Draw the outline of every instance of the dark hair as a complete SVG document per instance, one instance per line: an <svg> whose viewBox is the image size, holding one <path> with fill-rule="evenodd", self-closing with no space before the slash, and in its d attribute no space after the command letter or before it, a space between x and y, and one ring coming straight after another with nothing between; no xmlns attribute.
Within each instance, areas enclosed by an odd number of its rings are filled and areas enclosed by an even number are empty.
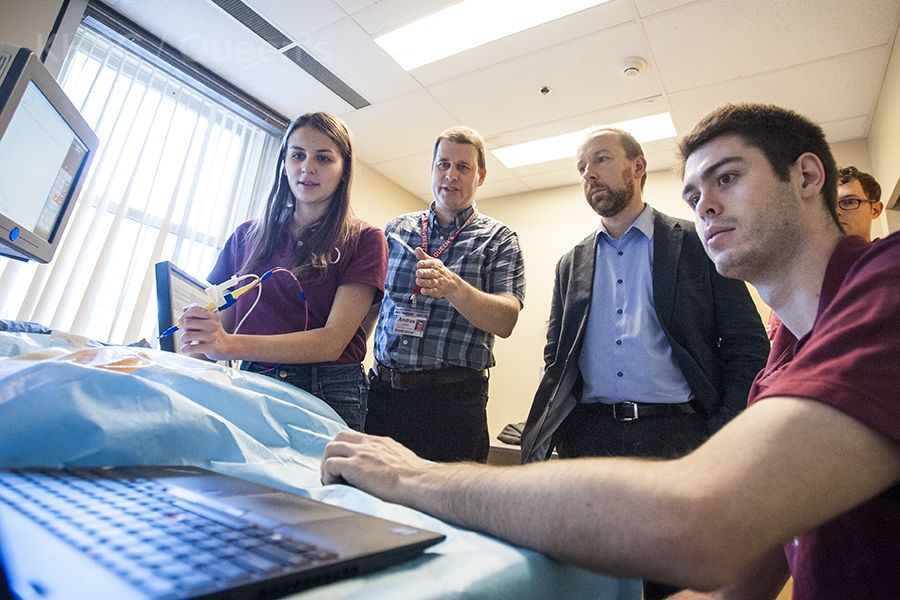
<svg viewBox="0 0 900 600"><path fill-rule="evenodd" d="M442 140L446 140L461 144L467 144L472 145L476 148L477 154L477 162L479 170L486 169L485 149L483 139L477 131L468 127L462 126L457 126L443 131L437 138L434 145L433 154L433 163L435 162L439 145Z"/></svg>
<svg viewBox="0 0 900 600"><path fill-rule="evenodd" d="M682 177L684 173L684 163L691 154L714 139L724 135L735 135L741 137L745 143L761 151L780 180L788 181L790 168L801 154L809 152L818 156L824 166L825 178L822 193L825 206L836 225L840 228L836 212L837 190L837 167L821 127L794 111L773 105L757 104L728 104L714 110L702 119L691 132L681 139L678 146Z"/></svg>
<svg viewBox="0 0 900 600"><path fill-rule="evenodd" d="M275 178L268 197L263 218L256 221L251 231L253 242L248 258L243 268L243 273L251 272L253 268L273 255L284 232L289 229L292 221L295 201L284 169L289 137L298 128L308 126L328 136L336 145L342 159L343 169L340 181L332 197L329 209L323 218L304 227L294 254L294 264L289 267L300 278L323 279L330 265L339 260L341 250L351 235L353 216L350 206L350 193L353 171L351 136L345 123L338 117L322 112L303 114L288 125L283 135L275 168Z"/></svg>
<svg viewBox="0 0 900 600"><path fill-rule="evenodd" d="M630 132L620 129L609 127L599 127L591 131L590 136L605 132L609 132L616 135L620 144L623 148L628 159L631 160L639 156L644 157L644 153L640 144ZM643 189L647 178L646 167L645 172L641 180L641 189Z"/></svg>
<svg viewBox="0 0 900 600"><path fill-rule="evenodd" d="M875 178L870 174L860 171L855 166L847 166L839 170L839 184L845 184L852 180L858 180L867 198L874 201L880 201L882 192L881 187Z"/></svg>

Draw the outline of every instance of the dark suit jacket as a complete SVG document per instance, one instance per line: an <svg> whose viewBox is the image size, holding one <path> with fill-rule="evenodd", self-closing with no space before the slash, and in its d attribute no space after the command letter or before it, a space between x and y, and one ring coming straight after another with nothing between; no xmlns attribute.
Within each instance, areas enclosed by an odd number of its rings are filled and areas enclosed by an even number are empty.
<svg viewBox="0 0 900 600"><path fill-rule="evenodd" d="M653 210L654 220L653 297L656 313L673 351L673 355L694 395L694 405L707 417L709 433L714 432L745 407L750 384L767 359L769 347L761 319L743 282L720 276L705 252L691 222L673 218ZM545 371L535 396L522 437L522 462L547 459L554 448L552 436L580 398L581 376L578 363L590 306L594 274L596 234L592 234L561 258L557 266L552 305L544 357Z"/></svg>

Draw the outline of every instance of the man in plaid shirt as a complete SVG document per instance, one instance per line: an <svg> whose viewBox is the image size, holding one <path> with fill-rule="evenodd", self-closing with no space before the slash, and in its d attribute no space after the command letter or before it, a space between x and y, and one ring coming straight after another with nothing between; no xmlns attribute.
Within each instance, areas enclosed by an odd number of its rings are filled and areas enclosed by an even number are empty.
<svg viewBox="0 0 900 600"><path fill-rule="evenodd" d="M405 214L393 220L384 228L389 244L388 273L375 336L376 365L371 373L366 432L393 437L423 457L438 461L472 460L485 462L489 448L486 413L488 394L488 369L496 364L492 351L495 335L510 336L524 302L524 264L516 233L503 224L476 211L475 193L486 177L484 144L477 132L465 127L454 127L439 134L434 147L432 170L433 202L428 211Z"/></svg>

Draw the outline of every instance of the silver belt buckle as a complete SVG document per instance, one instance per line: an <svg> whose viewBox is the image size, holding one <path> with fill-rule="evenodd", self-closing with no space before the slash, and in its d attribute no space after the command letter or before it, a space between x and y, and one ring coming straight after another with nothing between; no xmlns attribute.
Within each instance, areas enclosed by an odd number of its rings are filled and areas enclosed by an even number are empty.
<svg viewBox="0 0 900 600"><path fill-rule="evenodd" d="M401 390L407 390L408 386L403 385L401 382L403 379L403 375L395 369L390 369L389 373L389 377L391 388Z"/></svg>
<svg viewBox="0 0 900 600"><path fill-rule="evenodd" d="M631 402L622 402L612 405L613 411L613 418L618 421L625 422L637 420L639 418L638 411L638 407L637 403ZM631 415L629 416L624 414L620 415L619 410L620 407L626 407L630 408Z"/></svg>

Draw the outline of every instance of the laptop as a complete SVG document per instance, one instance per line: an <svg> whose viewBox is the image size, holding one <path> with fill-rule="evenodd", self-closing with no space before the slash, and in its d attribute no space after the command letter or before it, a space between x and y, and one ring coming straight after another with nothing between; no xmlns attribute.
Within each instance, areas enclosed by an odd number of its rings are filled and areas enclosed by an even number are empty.
<svg viewBox="0 0 900 600"><path fill-rule="evenodd" d="M425 549L445 539L443 535L348 510L196 467L120 467L89 469L0 469L0 562L14 597L47 599L90 598L143 599L218 598L274 598L322 584L380 569L419 556Z"/></svg>

